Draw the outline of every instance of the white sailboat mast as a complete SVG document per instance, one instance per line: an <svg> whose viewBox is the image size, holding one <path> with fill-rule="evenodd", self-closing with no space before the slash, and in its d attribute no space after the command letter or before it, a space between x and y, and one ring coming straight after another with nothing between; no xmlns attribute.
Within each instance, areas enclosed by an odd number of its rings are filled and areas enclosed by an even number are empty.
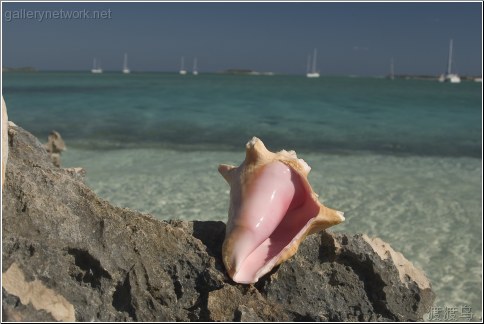
<svg viewBox="0 0 484 324"><path fill-rule="evenodd" d="M314 49L313 59L312 72L312 73L316 73L316 67L317 53L317 49Z"/></svg>
<svg viewBox="0 0 484 324"><path fill-rule="evenodd" d="M128 60L127 53L124 54L124 59L123 70L127 70L128 68Z"/></svg>
<svg viewBox="0 0 484 324"><path fill-rule="evenodd" d="M449 50L448 66L447 70L447 74L451 74L452 63L453 47L453 39L450 39Z"/></svg>

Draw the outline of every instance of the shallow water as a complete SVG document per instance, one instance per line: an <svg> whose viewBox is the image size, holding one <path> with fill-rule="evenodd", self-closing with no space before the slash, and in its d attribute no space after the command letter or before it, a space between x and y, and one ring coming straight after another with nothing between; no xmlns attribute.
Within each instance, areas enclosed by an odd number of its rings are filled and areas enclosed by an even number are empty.
<svg viewBox="0 0 484 324"><path fill-rule="evenodd" d="M332 229L336 231L361 232L384 239L427 274L437 295L436 305L452 307L471 306L475 318L482 317L482 128L481 85L470 82L454 85L427 81L360 78L324 78L313 80L295 76L255 77L245 76L205 75L181 77L174 74L106 74L98 76L82 73L34 73L30 74L4 74L4 90L10 119L45 140L51 129L57 129L66 140L68 149L63 155L63 166L81 166L87 170L87 183L102 197L117 205L147 212L161 219L178 218L189 220L226 220L229 188L216 170L219 163L239 164L244 159L244 144L254 135L260 137L270 150L293 149L312 166L310 181L326 205L345 212L346 222Z"/></svg>

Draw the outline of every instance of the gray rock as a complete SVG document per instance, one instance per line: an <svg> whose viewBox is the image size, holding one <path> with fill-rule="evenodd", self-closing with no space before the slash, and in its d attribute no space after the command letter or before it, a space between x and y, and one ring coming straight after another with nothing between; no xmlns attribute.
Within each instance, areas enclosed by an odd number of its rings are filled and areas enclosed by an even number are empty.
<svg viewBox="0 0 484 324"><path fill-rule="evenodd" d="M2 153L1 168L2 172L1 177L2 188L3 188L4 178L5 180L6 165L8 158L8 118L6 106L2 95L1 107L2 113L1 121L2 125L2 140L1 149Z"/></svg>
<svg viewBox="0 0 484 324"><path fill-rule="evenodd" d="M432 304L434 297L430 284L423 274L382 241L370 239L363 235L334 234L327 232L311 236L303 243L295 256L265 276L256 285L241 285L233 283L225 272L221 259L221 248L226 226L221 222L160 221L135 211L115 207L95 195L77 172L54 167L46 151L36 138L19 127L10 126L9 157L3 197L3 254L2 275L4 284L2 292L3 321L46 321L69 318L65 311L73 308L76 321L372 321L389 320L406 321L421 320ZM33 294L24 287L37 287ZM45 298L53 301L46 307Z"/></svg>

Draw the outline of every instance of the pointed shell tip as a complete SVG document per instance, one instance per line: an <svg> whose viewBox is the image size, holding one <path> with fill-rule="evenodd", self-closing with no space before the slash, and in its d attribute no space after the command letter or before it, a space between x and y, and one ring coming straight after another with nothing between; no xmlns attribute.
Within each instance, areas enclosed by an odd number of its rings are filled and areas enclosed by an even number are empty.
<svg viewBox="0 0 484 324"><path fill-rule="evenodd" d="M345 221L344 212L338 211L337 212L337 213L340 217L342 222Z"/></svg>

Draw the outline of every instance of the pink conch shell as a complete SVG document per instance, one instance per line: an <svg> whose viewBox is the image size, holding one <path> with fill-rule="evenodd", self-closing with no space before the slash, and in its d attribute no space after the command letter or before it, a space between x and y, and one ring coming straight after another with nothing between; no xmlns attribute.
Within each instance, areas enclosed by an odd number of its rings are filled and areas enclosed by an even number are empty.
<svg viewBox="0 0 484 324"><path fill-rule="evenodd" d="M255 137L246 144L246 159L239 167L227 165L220 165L218 170L230 185L230 196L229 217L222 252L223 261L229 275L235 282L248 284L257 282L260 277L269 272L272 268L293 256L304 238L308 235L312 234L344 221L343 213L326 207L319 202L307 179L310 168L304 160L298 159L294 151L282 151L275 153L268 151L261 140Z"/></svg>

